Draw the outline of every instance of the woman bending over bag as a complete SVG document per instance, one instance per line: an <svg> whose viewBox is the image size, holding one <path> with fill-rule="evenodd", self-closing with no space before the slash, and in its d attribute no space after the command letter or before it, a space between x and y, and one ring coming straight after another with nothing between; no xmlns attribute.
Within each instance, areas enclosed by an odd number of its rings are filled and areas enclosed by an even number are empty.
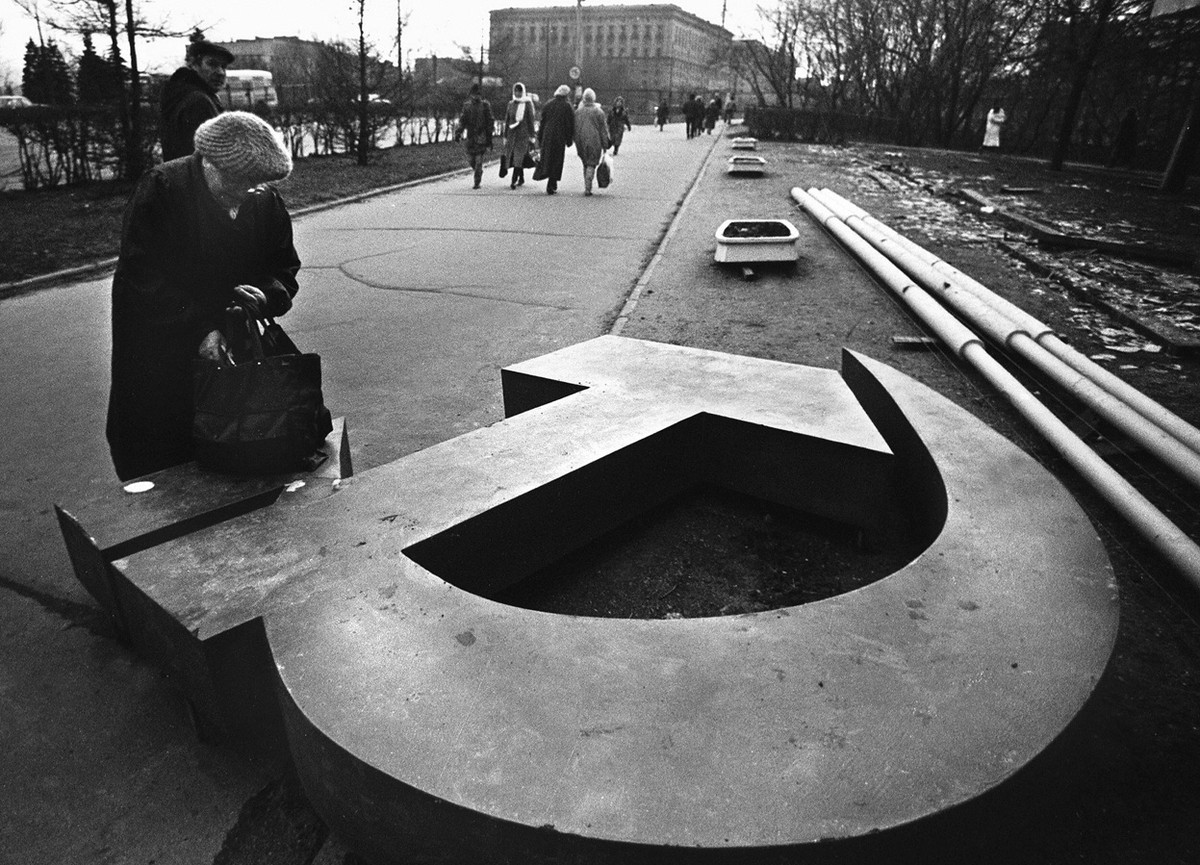
<svg viewBox="0 0 1200 865"><path fill-rule="evenodd" d="M107 421L107 435L117 476L123 480L192 460L193 368L196 357L219 359L227 346L220 330L226 308L238 302L260 316L280 316L290 308L298 287L296 275L301 265L294 246L290 216L277 190L264 184L289 176L292 160L270 125L252 113L232 111L218 115L196 129L194 155L161 164L144 174L125 210L120 254L112 286L112 378Z"/></svg>

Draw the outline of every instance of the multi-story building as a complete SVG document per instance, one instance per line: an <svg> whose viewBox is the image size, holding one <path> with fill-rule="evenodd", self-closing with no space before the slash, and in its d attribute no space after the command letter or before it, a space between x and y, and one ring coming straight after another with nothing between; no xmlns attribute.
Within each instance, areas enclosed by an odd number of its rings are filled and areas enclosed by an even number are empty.
<svg viewBox="0 0 1200 865"><path fill-rule="evenodd" d="M724 99L737 87L729 62L733 36L729 31L671 4L641 5L586 5L499 9L490 11L489 70L509 83L520 81L546 99L561 84L595 89L600 101L605 104L622 95L632 111L641 115L650 112L665 99L678 119L678 107L691 92L704 97L720 93Z"/></svg>

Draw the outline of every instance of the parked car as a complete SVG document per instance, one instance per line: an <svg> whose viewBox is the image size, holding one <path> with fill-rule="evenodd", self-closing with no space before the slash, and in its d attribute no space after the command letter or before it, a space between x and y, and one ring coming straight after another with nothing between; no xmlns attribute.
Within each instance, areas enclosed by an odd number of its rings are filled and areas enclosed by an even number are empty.
<svg viewBox="0 0 1200 865"><path fill-rule="evenodd" d="M34 107L35 103L30 100L26 97L18 95L0 95L0 109L17 108Z"/></svg>

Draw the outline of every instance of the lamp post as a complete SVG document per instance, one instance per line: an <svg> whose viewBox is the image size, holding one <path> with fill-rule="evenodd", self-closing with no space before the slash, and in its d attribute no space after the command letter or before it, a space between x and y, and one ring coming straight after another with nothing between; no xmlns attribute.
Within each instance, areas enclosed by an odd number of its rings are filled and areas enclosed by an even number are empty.
<svg viewBox="0 0 1200 865"><path fill-rule="evenodd" d="M574 60L574 66L581 71L577 82L577 86L582 93L583 81L582 66L583 52L582 29L582 4L583 0L577 0L576 5L576 26Z"/></svg>
<svg viewBox="0 0 1200 865"><path fill-rule="evenodd" d="M583 0L577 0L576 9L576 28L575 61L576 66L582 68L582 50L583 46L582 39L582 4Z"/></svg>

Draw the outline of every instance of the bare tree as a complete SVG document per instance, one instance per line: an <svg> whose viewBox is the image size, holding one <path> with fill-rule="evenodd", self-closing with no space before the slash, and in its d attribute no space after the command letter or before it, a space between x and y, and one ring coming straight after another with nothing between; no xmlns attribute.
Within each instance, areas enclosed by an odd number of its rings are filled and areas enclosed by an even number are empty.
<svg viewBox="0 0 1200 865"><path fill-rule="evenodd" d="M185 31L174 30L161 23L150 23L139 14L135 0L12 0L37 22L40 37L42 24L56 31L78 35L90 32L103 32L108 37L111 61L121 64L127 56L127 78L118 109L123 141L121 172L124 177L132 179L140 176L145 166L148 148L143 129L141 72L138 64L137 47L139 38L182 36Z"/></svg>
<svg viewBox="0 0 1200 865"><path fill-rule="evenodd" d="M1068 15L1073 19L1084 15L1090 20L1091 34L1079 56L1074 72L1071 86L1063 111L1058 137L1050 162L1050 167L1057 171L1062 169L1070 149L1071 141L1084 91L1104 39L1104 35L1117 0L1097 0L1091 9L1083 10L1072 0L1066 4L1069 8Z"/></svg>

